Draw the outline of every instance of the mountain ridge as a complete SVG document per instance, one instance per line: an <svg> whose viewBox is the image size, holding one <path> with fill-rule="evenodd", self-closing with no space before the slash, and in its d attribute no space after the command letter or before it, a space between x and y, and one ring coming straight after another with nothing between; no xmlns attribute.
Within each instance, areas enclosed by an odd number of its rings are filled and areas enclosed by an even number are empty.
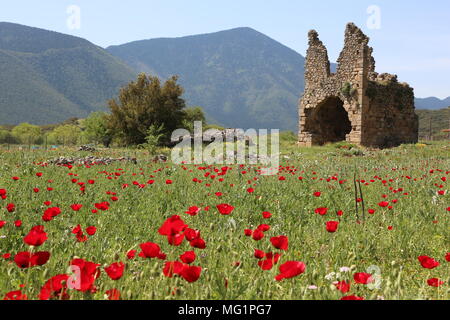
<svg viewBox="0 0 450 320"><path fill-rule="evenodd" d="M180 76L180 83L186 90L186 98L190 105L199 105L205 109L208 119L225 126L251 128L281 128L293 130L297 127L297 102L303 89L304 57L290 48L251 28L243 27L211 33L177 38L160 38L137 41L117 46L108 47L107 51L123 60L137 72L151 72L163 78L176 74Z"/></svg>
<svg viewBox="0 0 450 320"><path fill-rule="evenodd" d="M417 98L415 99L416 109L433 110L437 110L445 108L450 106L450 96L442 100L436 97Z"/></svg>
<svg viewBox="0 0 450 320"><path fill-rule="evenodd" d="M185 97L189 106L203 106L209 121L229 127L256 128L274 128L296 131L298 122L297 105L303 90L304 57L294 50L260 32L249 27L240 27L208 33L171 38L165 37L146 39L102 48L82 38L53 31L0 21L0 124L26 122L38 124L58 123L71 117L86 117L91 111L106 110L106 101L116 96L120 88L136 78L138 72L146 72L164 79L174 75L180 75L180 83L185 89ZM433 97L416 99L417 108L440 109L450 105L450 97L443 100ZM337 66L332 63L332 71Z"/></svg>

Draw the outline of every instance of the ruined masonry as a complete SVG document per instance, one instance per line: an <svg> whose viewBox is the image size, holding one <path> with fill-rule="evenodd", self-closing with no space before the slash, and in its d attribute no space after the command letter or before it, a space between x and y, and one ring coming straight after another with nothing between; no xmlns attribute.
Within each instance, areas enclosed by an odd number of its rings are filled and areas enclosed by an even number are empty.
<svg viewBox="0 0 450 320"><path fill-rule="evenodd" d="M305 146L322 145L329 142L346 141L364 146L385 148L397 146L404 143L416 143L418 139L418 118L415 112L413 89L407 83L399 83L396 75L386 74L379 74L375 72L375 61L372 55L373 49L368 46L369 38L357 27L353 23L349 23L346 28L344 48L340 55L336 73L330 73L330 64L326 48L318 37L318 33L314 30L309 32L309 48L307 52L305 71L305 90L300 102L299 144Z"/></svg>

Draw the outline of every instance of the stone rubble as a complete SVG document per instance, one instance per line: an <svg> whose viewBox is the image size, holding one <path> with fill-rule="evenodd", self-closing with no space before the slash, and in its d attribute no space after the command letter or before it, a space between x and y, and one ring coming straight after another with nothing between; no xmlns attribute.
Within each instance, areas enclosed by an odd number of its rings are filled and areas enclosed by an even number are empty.
<svg viewBox="0 0 450 320"><path fill-rule="evenodd" d="M96 157L92 156L82 157L65 157L61 156L61 157L54 159L48 161L49 164L58 165L93 165L97 164L108 165L112 164L116 162L132 162L133 164L137 164L137 158L127 157L116 158L106 157Z"/></svg>
<svg viewBox="0 0 450 320"><path fill-rule="evenodd" d="M79 151L95 152L97 150L93 147L88 145L82 145L84 146L80 146L78 150Z"/></svg>

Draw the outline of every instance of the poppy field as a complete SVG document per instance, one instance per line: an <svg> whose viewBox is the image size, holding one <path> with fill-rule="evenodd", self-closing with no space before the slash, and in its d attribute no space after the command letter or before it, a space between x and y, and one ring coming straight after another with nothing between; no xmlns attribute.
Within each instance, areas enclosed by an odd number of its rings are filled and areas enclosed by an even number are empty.
<svg viewBox="0 0 450 320"><path fill-rule="evenodd" d="M54 166L46 161L62 155L88 155L70 150L39 151L1 150L0 158L0 299L74 299L90 300L141 299L226 300L230 299L273 300L377 300L429 299L446 300L450 298L450 148L444 144L403 146L391 150L365 151L363 155L353 155L335 146L307 149L290 147L283 150L279 174L263 177L259 165L175 165L171 163L153 163L144 151L136 151L137 163L120 162L108 164ZM125 150L104 150L96 153L100 155L124 156Z"/></svg>

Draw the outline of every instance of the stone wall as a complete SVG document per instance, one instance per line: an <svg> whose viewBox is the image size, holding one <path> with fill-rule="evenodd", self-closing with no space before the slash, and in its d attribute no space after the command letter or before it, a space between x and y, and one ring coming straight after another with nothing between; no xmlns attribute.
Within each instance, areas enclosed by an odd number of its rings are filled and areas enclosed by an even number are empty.
<svg viewBox="0 0 450 320"><path fill-rule="evenodd" d="M320 40L317 32L313 30L309 32L309 47L306 58L305 75L305 91L300 101L299 112L300 116L299 127L299 144L305 146L320 145L330 142L345 140L352 143L376 147L389 147L405 143L412 143L418 141L418 121L414 111L414 98L413 89L406 84L398 83L396 76L386 74L378 75L375 71L375 61L372 55L373 49L368 46L369 38L358 28L350 22L346 27L344 47L338 59L338 65L336 73L330 73L330 64L326 48Z"/></svg>

